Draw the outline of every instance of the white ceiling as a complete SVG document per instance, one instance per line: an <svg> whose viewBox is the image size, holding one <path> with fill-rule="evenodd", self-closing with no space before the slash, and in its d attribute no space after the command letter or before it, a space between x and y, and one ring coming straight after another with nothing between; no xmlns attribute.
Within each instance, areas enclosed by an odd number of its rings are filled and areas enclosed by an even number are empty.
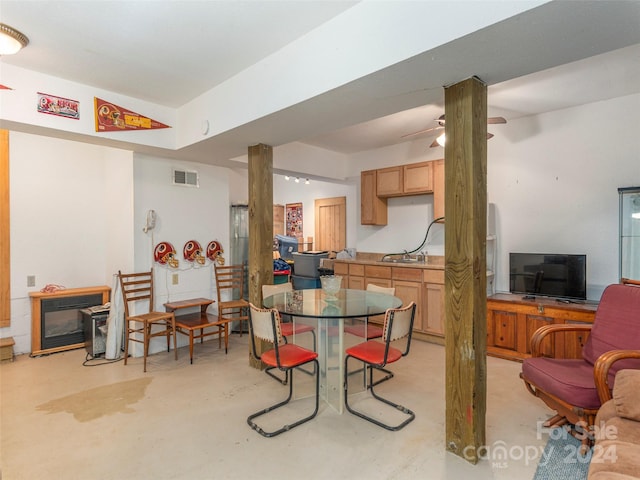
<svg viewBox="0 0 640 480"><path fill-rule="evenodd" d="M489 84L489 116L503 115L507 120L629 94L640 92L640 2L553 2L518 17L399 64L340 89L199 144L185 148L182 157L200 162L215 149L228 158L244 153L256 138L272 145L300 141L339 152L353 153L405 141L401 136L436 125L434 121L444 111L443 90L429 85L441 86L477 74ZM19 55L1 57L0 64L6 63L170 107L181 106L358 3L332 0L260 1L86 1L52 0L46 1L0 0L0 20L24 32L31 42ZM492 125L489 130L496 135L509 125ZM355 89L368 93L352 98ZM434 16L440 2L433 1ZM428 53L430 68L423 66ZM348 106L342 100L349 95Z"/></svg>

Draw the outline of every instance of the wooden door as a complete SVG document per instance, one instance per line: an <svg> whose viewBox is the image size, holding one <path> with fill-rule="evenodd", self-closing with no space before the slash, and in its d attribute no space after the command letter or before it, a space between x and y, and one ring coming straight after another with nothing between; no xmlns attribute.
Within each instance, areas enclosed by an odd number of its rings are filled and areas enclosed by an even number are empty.
<svg viewBox="0 0 640 480"><path fill-rule="evenodd" d="M335 197L333 198L319 199L315 200L315 250L340 251L346 248L346 197Z"/></svg>

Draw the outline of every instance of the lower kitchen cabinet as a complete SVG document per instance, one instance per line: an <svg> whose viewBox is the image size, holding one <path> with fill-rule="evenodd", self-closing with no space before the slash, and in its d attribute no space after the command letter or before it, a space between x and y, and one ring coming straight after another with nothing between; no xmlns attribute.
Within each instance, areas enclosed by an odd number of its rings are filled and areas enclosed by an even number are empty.
<svg viewBox="0 0 640 480"><path fill-rule="evenodd" d="M373 284L384 287L394 287L396 296L403 300L403 305L407 305L412 301L416 303L416 313L414 321L414 332L430 334L422 338L433 336L444 337L444 270L440 268L421 268L401 266L390 266L375 262L335 261L334 266L334 274L343 276L343 285L348 288L355 289L366 289L368 284Z"/></svg>
<svg viewBox="0 0 640 480"><path fill-rule="evenodd" d="M522 295L510 294L497 294L487 298L487 353L491 355L514 360L521 360L531 355L530 341L533 334L540 326L555 324L592 324L595 316L597 305L593 303L577 304L564 304L550 298L540 298L532 300L523 300ZM547 337L542 345L545 356L561 358L580 358L582 348L588 337L588 332L566 332Z"/></svg>

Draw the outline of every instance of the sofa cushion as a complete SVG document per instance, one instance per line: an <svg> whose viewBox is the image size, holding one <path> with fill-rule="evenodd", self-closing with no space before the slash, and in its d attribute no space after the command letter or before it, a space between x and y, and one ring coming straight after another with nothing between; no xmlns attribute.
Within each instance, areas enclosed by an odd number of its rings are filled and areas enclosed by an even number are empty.
<svg viewBox="0 0 640 480"><path fill-rule="evenodd" d="M522 371L524 378L544 391L562 399L569 400L576 406L589 409L597 409L600 405L600 400L596 388L593 373L593 366L582 359L553 359L544 357L526 358L522 366Z"/></svg>
<svg viewBox="0 0 640 480"><path fill-rule="evenodd" d="M598 441L594 448L589 468L589 480L640 478L640 462L637 461L640 456L640 445L618 440L608 440L606 441Z"/></svg>
<svg viewBox="0 0 640 480"><path fill-rule="evenodd" d="M628 370L621 370L617 373L615 385L613 391L613 399L616 408L617 414L621 417L632 420L640 421L640 370Z"/></svg>

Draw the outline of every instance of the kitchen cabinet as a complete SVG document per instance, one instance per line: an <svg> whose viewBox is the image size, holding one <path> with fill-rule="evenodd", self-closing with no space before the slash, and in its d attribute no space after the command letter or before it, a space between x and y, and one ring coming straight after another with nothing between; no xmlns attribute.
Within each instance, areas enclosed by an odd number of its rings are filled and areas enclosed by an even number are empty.
<svg viewBox="0 0 640 480"><path fill-rule="evenodd" d="M415 337L440 343L444 333L444 270L441 265L437 266L418 265L406 266L381 262L372 260L336 260L334 264L334 274L343 276L343 285L349 288L358 289L366 289L368 284L373 284L384 287L395 287L395 295L403 301L403 305L407 305L412 301L416 303L416 313L414 321L414 332L420 335ZM382 322L382 317L370 319L374 322Z"/></svg>
<svg viewBox="0 0 640 480"><path fill-rule="evenodd" d="M433 167L433 193L434 197L433 201L434 205L434 219L446 216L445 215L445 170L444 159L432 161Z"/></svg>
<svg viewBox="0 0 640 480"><path fill-rule="evenodd" d="M402 165L375 170L361 171L361 225L387 225L387 198L434 193L434 219L444 215L444 160L438 160Z"/></svg>
<svg viewBox="0 0 640 480"><path fill-rule="evenodd" d="M433 161L411 164L401 165L377 170L376 187L376 193L378 197L386 197L403 196L433 193Z"/></svg>
<svg viewBox="0 0 640 480"><path fill-rule="evenodd" d="M561 304L550 298L540 298L532 300L524 300L521 295L509 294L497 294L487 298L487 353L491 355L514 360L521 360L530 356L530 340L534 332L541 326L555 324L592 324L595 316L597 305L593 303L577 304ZM545 356L561 358L580 358L582 348L588 337L588 332L566 332L547 337L542 347Z"/></svg>
<svg viewBox="0 0 640 480"><path fill-rule="evenodd" d="M284 205L273 204L273 231L274 237L276 234L280 235L284 235L285 231L284 227L285 219L284 211L285 209Z"/></svg>
<svg viewBox="0 0 640 480"><path fill-rule="evenodd" d="M376 192L377 170L361 171L361 225L387 225L387 202L386 198L378 197Z"/></svg>
<svg viewBox="0 0 640 480"><path fill-rule="evenodd" d="M405 195L434 193L433 172L433 161L425 162L403 165L403 192Z"/></svg>
<svg viewBox="0 0 640 480"><path fill-rule="evenodd" d="M384 197L403 196L403 170L402 166L396 166L376 170L376 195L379 197Z"/></svg>
<svg viewBox="0 0 640 480"><path fill-rule="evenodd" d="M445 317L445 303L444 270L424 270L423 273L423 314L423 331L430 334L444 337L445 331L444 321Z"/></svg>

